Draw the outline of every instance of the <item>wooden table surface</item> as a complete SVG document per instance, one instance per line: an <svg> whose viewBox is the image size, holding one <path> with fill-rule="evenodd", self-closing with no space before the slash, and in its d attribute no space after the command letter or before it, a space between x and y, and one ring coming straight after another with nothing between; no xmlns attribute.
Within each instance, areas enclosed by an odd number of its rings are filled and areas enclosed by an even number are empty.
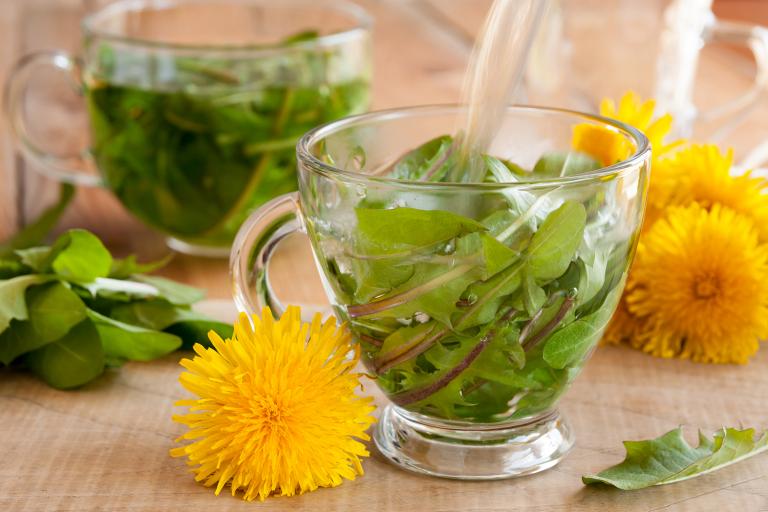
<svg viewBox="0 0 768 512"><path fill-rule="evenodd" d="M151 363L130 363L73 393L49 389L29 375L0 370L0 511L85 510L316 510L553 511L768 511L768 456L759 457L693 481L635 492L583 487L579 476L611 466L623 458L622 440L655 437L679 425L689 426L691 440L697 427L712 431L723 425L768 427L768 349L764 349L749 366L709 366L655 359L622 347L600 348L562 403L562 410L572 421L578 438L576 447L560 465L542 474L509 481L470 483L429 478L400 471L376 454L364 462L365 476L335 489L323 489L301 497L248 504L227 495L215 497L211 490L196 484L183 462L167 455L182 428L171 421L174 401L186 395L178 383L179 353ZM490 2L486 0L357 0L376 16L375 52L376 80L374 90L376 107L455 101L472 39ZM37 49L78 48L78 19L100 2L84 0L0 1L0 78L19 55ZM83 189L58 229L81 225L98 233L116 253L136 252L143 258L157 257L166 251L161 237L135 222L106 191ZM0 240L28 221L55 196L55 185L29 172L30 166L12 152L6 133L0 131ZM279 292L293 302L319 302L322 293L303 240L295 239L279 252L274 271ZM229 300L230 286L224 261L178 256L163 274L207 289L212 299ZM750 59L734 49L722 48L706 54L701 73L712 75L723 62L733 69L717 84L748 84ZM80 145L86 136L77 100L70 98L64 109L45 111L50 119L63 121L48 134L61 144ZM740 152L768 137L765 101L730 139ZM755 0L727 0L716 5L721 14L768 20L768 11ZM723 91L713 86L702 91L712 97ZM380 405L383 398L370 388Z"/></svg>

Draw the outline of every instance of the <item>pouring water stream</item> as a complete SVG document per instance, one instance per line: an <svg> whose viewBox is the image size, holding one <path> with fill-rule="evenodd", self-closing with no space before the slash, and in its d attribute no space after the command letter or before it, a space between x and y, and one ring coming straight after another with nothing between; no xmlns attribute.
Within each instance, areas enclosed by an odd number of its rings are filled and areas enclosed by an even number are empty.
<svg viewBox="0 0 768 512"><path fill-rule="evenodd" d="M495 0L473 48L462 89L462 102L468 106L467 115L462 124L456 127L456 138L459 142L459 165L454 168L451 181L479 181L483 166L478 165L479 155L486 153L501 126L506 107L510 102L522 79L532 41L549 0Z"/></svg>

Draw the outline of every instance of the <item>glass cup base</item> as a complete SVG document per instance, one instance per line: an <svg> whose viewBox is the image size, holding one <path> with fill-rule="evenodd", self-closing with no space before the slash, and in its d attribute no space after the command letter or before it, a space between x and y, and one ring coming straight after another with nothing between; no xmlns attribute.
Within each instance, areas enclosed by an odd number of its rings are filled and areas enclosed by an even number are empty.
<svg viewBox="0 0 768 512"><path fill-rule="evenodd" d="M166 243L169 248L180 253L195 256L199 256L211 258L229 258L231 248L228 246L209 246L192 244L172 237L166 238Z"/></svg>
<svg viewBox="0 0 768 512"><path fill-rule="evenodd" d="M537 473L554 466L568 453L574 444L575 436L569 423L556 411L528 422L503 425L489 425L472 428L437 423L430 420L429 424L413 419L412 415L390 404L384 410L374 433L374 441L380 452L393 463L408 470L427 475L461 480L489 480L509 478Z"/></svg>

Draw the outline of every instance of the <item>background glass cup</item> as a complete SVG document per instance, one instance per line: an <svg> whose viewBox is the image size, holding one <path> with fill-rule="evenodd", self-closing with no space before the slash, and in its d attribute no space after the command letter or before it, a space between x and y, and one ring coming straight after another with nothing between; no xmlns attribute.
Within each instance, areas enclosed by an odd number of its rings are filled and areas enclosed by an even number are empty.
<svg viewBox="0 0 768 512"><path fill-rule="evenodd" d="M608 97L616 100L628 90L634 90L645 98L656 98L658 106L657 113L668 112L674 116L676 136L690 137L696 128L696 136L713 140L724 136L742 120L763 96L768 85L768 30L761 26L716 19L711 10L712 0L551 0L531 50L526 77L525 103L559 106L589 112L597 112L602 99ZM753 55L755 63L754 79L750 84L720 59L704 62L701 58L702 49L711 44L726 44L744 48ZM716 80L703 81L697 79L697 70L707 64ZM704 105L696 104L696 91L705 92L710 101Z"/></svg>
<svg viewBox="0 0 768 512"><path fill-rule="evenodd" d="M80 185L106 185L131 212L147 224L168 234L170 247L183 252L226 256L237 229L252 209L275 196L296 189L294 144L305 131L319 124L367 109L370 99L371 60L370 51L370 17L356 5L336 0L208 0L155 2L151 0L126 0L111 4L83 20L83 58L56 52L36 53L23 58L7 83L6 100L13 134L24 154L40 164L42 171L56 179ZM86 96L92 146L81 154L59 156L46 151L33 135L36 122L25 115L24 98L31 77L38 68L52 66L70 75ZM87 172L94 164L99 173Z"/></svg>
<svg viewBox="0 0 768 512"><path fill-rule="evenodd" d="M278 314L283 307L270 288L267 263L282 239L299 230L308 236L324 287L338 317L347 324L362 349L362 359L378 386L394 402L383 411L374 440L383 454L397 464L422 473L455 478L492 479L532 473L555 465L573 445L573 431L556 410L557 401L575 378L598 341L620 297L641 224L648 181L650 149L646 138L634 129L612 120L562 110L511 106L489 152L530 170L544 154L577 159L571 148L576 126L611 132L632 155L614 165L545 179L507 183L445 183L406 181L382 176L406 153L460 124L466 110L458 107L418 107L350 117L313 130L298 142L299 192L282 196L261 207L244 223L234 243L230 262L237 306L242 311L258 313L265 304ZM428 246L398 250L380 245L380 238L407 245L406 238L425 239L453 224L476 229L482 221L488 232L456 235ZM485 246L512 255L488 277L481 277L491 264ZM546 348L554 339L569 356L556 362ZM564 268L543 270L541 259L561 259L565 253ZM561 332L566 323L574 328L582 333ZM546 294L544 302L536 303L536 292ZM481 239L484 249L470 248Z"/></svg>

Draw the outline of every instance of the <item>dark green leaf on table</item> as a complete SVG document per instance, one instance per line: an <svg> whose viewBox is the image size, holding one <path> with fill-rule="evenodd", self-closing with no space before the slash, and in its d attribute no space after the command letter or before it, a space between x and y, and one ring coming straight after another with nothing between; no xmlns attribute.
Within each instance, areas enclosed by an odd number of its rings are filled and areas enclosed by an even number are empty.
<svg viewBox="0 0 768 512"><path fill-rule="evenodd" d="M231 338L233 334L233 325L204 318L190 318L184 320L178 321L164 329L165 332L176 335L183 340L181 348L189 350L198 343L204 346L211 346L209 335L212 331L216 333L223 339Z"/></svg>
<svg viewBox="0 0 768 512"><path fill-rule="evenodd" d="M581 478L585 484L607 484L623 490L634 490L659 485L679 482L718 470L768 450L768 432L764 432L756 439L755 429L740 429L725 427L718 431L710 438L699 431L699 446L693 447L683 438L682 426L655 439L643 441L625 441L626 456L623 462L594 475L587 475Z"/></svg>
<svg viewBox="0 0 768 512"><path fill-rule="evenodd" d="M21 262L35 273L47 273L50 269L50 257L51 251L50 247L29 247L31 248L17 250L16 254Z"/></svg>
<svg viewBox="0 0 768 512"><path fill-rule="evenodd" d="M134 276L134 280L154 287L162 297L173 304L182 305L187 305L192 304L201 300L205 297L205 292L197 288L179 283L175 281L157 276L143 275Z"/></svg>
<svg viewBox="0 0 768 512"><path fill-rule="evenodd" d="M114 279L127 279L136 274L151 273L167 265L173 258L173 254L168 254L167 256L157 261L145 263L138 263L135 255L130 255L122 259L113 259L111 268L108 277Z"/></svg>
<svg viewBox="0 0 768 512"><path fill-rule="evenodd" d="M112 257L99 238L86 230L74 229L63 234L51 247L50 260L50 266L53 272L65 279L77 282L90 282L100 277L105 277L109 274L112 263Z"/></svg>
<svg viewBox="0 0 768 512"><path fill-rule="evenodd" d="M28 321L13 320L7 329L0 334L0 363L9 364L19 356L36 349L62 337L86 318L86 309L84 304L74 292L60 282L54 282L28 288L26 292L26 303L28 311Z"/></svg>
<svg viewBox="0 0 768 512"><path fill-rule="evenodd" d="M5 280L0 280L0 332L6 329L10 323L12 319L25 320L28 318L28 310L25 295L26 290L31 286L49 281L52 277L39 275L24 275Z"/></svg>
<svg viewBox="0 0 768 512"><path fill-rule="evenodd" d="M111 358L120 358L128 360L147 361L159 358L180 348L182 341L179 337L171 334L118 321L90 310L88 314L97 329L102 342L104 353Z"/></svg>
<svg viewBox="0 0 768 512"><path fill-rule="evenodd" d="M90 320L85 320L76 326L63 337L44 346L28 354L25 358L26 363L33 372L51 386L60 389L71 389L87 383L101 374L104 368L104 353L98 331Z"/></svg>

